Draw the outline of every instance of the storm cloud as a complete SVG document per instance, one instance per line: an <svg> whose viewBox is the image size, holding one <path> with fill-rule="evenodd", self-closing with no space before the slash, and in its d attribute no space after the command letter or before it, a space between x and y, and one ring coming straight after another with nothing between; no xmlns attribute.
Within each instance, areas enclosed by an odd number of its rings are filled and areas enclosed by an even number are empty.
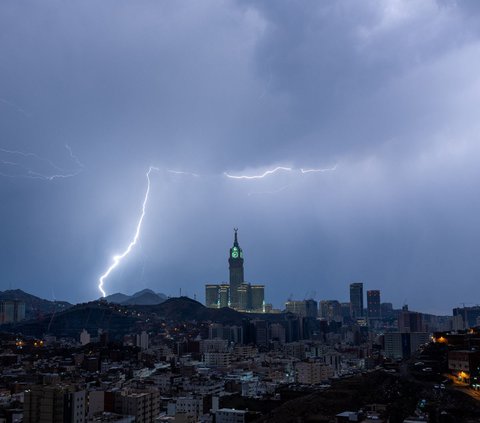
<svg viewBox="0 0 480 423"><path fill-rule="evenodd" d="M477 303L480 272L479 128L480 80L480 9L474 1L264 1L65 1L21 2L10 0L0 3L0 262L0 289L19 288L44 297L80 301L98 298L98 278L133 237L146 187L146 172L151 165L161 168L152 177L152 189L139 244L106 281L107 292L131 292L146 287L175 296L181 291L204 301L204 283L217 283L228 279L227 255L236 226L245 256L245 276L249 282L266 284L266 299L279 308L287 297L348 300L348 283L362 281L367 289L381 289L382 300L428 312L447 313L461 302ZM223 173L257 175L279 166L293 168L255 180L233 180ZM65 177L48 179L31 176L58 174L59 168ZM325 172L300 173L301 169L336 169ZM33 153L38 157L18 155L12 151Z"/></svg>

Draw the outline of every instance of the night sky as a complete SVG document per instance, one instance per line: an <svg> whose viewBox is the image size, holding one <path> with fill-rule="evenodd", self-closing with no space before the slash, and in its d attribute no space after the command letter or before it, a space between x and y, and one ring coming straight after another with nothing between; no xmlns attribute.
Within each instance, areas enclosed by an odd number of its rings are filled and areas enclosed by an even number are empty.
<svg viewBox="0 0 480 423"><path fill-rule="evenodd" d="M204 302L204 284L228 281L228 253L236 226L245 257L245 280L266 285L266 300L279 308L288 297L348 300L348 284L361 281L366 289L381 289L382 300L421 311L448 314L461 303L479 303L480 259L480 7L477 1L432 0L416 1L125 1L121 0L31 1L3 0L0 9L0 290L19 288L45 298L80 302L99 298L98 279L132 240L142 209L149 165L160 169L151 173L151 190L138 243L106 280L105 291L131 293L147 287L169 295L187 294ZM232 179L224 175L259 175L278 166L290 168L256 179ZM302 174L301 169L325 170Z"/></svg>

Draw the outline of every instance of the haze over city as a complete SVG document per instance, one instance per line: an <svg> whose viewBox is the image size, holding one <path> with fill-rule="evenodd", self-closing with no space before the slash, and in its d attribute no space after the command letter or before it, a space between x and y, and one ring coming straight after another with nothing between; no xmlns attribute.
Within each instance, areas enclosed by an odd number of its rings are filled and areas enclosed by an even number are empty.
<svg viewBox="0 0 480 423"><path fill-rule="evenodd" d="M478 111L480 39L480 7L473 1L304 2L292 8L290 2L212 1L192 2L46 1L39 3L7 1L0 3L0 222L0 290L18 288L44 298L79 302L100 298L99 278L131 242L141 215L149 166L155 166L138 243L105 280L106 293L132 293L146 287L175 297L181 292L203 301L205 284L228 281L228 253L236 227L245 258L245 281L266 285L265 298L279 308L288 297L347 300L349 283L362 281L366 289L380 289L382 300L430 313L447 314L464 302L476 304L480 269L478 241L480 234Z"/></svg>

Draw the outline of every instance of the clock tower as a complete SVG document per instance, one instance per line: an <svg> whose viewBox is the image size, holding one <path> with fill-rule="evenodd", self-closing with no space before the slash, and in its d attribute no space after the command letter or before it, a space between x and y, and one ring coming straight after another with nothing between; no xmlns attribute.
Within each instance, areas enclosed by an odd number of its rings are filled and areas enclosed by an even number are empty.
<svg viewBox="0 0 480 423"><path fill-rule="evenodd" d="M234 242L232 248L230 248L229 257L229 268L230 298L231 306L234 308L238 307L239 303L239 292L238 290L244 282L244 269L243 265L244 261L243 256L243 252L238 243L238 239L237 234L238 229L236 227L234 230Z"/></svg>

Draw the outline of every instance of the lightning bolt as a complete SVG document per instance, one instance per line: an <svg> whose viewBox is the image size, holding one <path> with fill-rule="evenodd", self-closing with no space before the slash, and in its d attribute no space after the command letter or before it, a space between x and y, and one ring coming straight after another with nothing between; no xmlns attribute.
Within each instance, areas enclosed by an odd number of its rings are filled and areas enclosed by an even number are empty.
<svg viewBox="0 0 480 423"><path fill-rule="evenodd" d="M264 178L269 175L273 174L279 171L292 171L292 168L278 166L280 167L277 167L272 170L268 170L263 173L264 174L258 175L249 176L247 175L243 175L235 176L237 175L232 175L226 172L223 174L229 178L236 179L245 179L249 180L256 179L260 179Z"/></svg>
<svg viewBox="0 0 480 423"><path fill-rule="evenodd" d="M40 156L35 153L16 150L11 150L0 148L0 152L4 153L10 157L20 156L26 159L32 159L38 163L45 163L59 173L47 174L38 172L23 163L16 161L0 159L0 163L4 165L18 168L23 170L25 174L14 175L0 172L1 176L12 178L20 178L37 179L51 181L55 179L63 179L73 177L77 175L83 171L85 166L80 161L77 156L74 155L70 146L66 143L65 147L68 151L71 159L75 162L78 170L68 172L64 169L58 166L50 160Z"/></svg>
<svg viewBox="0 0 480 423"><path fill-rule="evenodd" d="M199 175L195 173L182 171L172 170L168 170L166 171L173 174L186 175L192 176L196 177L199 177Z"/></svg>
<svg viewBox="0 0 480 423"><path fill-rule="evenodd" d="M257 175L234 175L224 172L224 175L228 177L228 178L237 179L249 180L256 179L260 179L264 178L269 175L276 173L280 171L286 171L290 172L299 170L287 167L279 166L273 169L265 171L263 174ZM325 172L334 171L337 169L337 165L330 168L310 168L306 169L302 168L299 169L300 173L304 174L316 172Z"/></svg>
<svg viewBox="0 0 480 423"><path fill-rule="evenodd" d="M30 118L31 116L31 114L16 104L9 101L4 98L0 98L0 102L12 108L17 112L25 116L25 117Z"/></svg>
<svg viewBox="0 0 480 423"><path fill-rule="evenodd" d="M73 154L73 152L71 148L68 144L65 144L65 147L68 151L71 159L77 164L78 168L84 169L83 168L85 167L83 163L81 162L80 161L77 156Z"/></svg>
<svg viewBox="0 0 480 423"><path fill-rule="evenodd" d="M100 277L99 280L98 288L102 295L102 297L106 297L106 292L104 289L105 281L110 275L119 265L124 258L129 255L133 248L138 243L149 197L151 184L150 175L152 171L160 171L159 167L150 166L146 173L147 183L147 187L142 205L142 209L133 238L123 252L112 257L112 263ZM239 180L252 180L261 179L281 171L290 172L299 172L302 174L313 172L323 172L336 170L337 164L334 167L321 169L293 169L290 167L279 166L258 175L233 175L226 172L222 173L229 178ZM197 173L168 169L167 172L180 175L187 175L195 177L199 177ZM274 191L258 192L249 193L248 195L261 194L271 194L280 192L291 186L291 183ZM77 162L76 158L69 149L71 158Z"/></svg>
<svg viewBox="0 0 480 423"><path fill-rule="evenodd" d="M133 238L126 248L123 253L116 255L112 258L113 262L103 275L100 276L98 288L101 292L103 297L106 297L106 293L103 288L105 280L127 255L131 252L133 248L137 243L146 211L146 206L148 201L151 183L150 178L150 173L153 171L159 171L159 168L150 166L146 174L147 182L147 187L142 206L142 212L137 224L135 233Z"/></svg>
<svg viewBox="0 0 480 423"><path fill-rule="evenodd" d="M337 169L337 165L336 163L333 167L329 168L311 169L305 169L301 168L300 170L302 174L310 173L315 172L325 172L334 171Z"/></svg>

